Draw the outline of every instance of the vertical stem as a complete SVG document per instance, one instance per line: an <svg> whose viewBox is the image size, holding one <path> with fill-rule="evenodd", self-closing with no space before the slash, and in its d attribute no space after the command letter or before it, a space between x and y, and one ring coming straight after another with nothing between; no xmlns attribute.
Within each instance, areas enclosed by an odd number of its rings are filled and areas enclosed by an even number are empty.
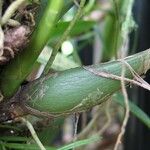
<svg viewBox="0 0 150 150"><path fill-rule="evenodd" d="M82 10L85 4L86 0L81 0L77 13L74 17L70 24L64 33L59 41L54 48L52 52L52 54L49 61L48 62L45 68L44 74L47 74L56 56L60 47L61 47L61 45L66 39L72 29L77 21L81 16L82 14Z"/></svg>
<svg viewBox="0 0 150 150"><path fill-rule="evenodd" d="M38 137L32 125L29 121L24 118L21 118L21 120L28 128L33 138L41 150L46 150L46 149L41 142Z"/></svg>
<svg viewBox="0 0 150 150"><path fill-rule="evenodd" d="M18 54L8 65L4 67L2 73L1 71L0 86L2 94L6 97L11 97L16 91L20 85L29 74L31 71L39 55L48 41L53 28L58 20L61 14L60 15L63 5L64 7L64 1L62 0L49 0L45 9L41 11L44 11L43 15L40 21L32 35L32 36L28 45L22 52L23 53Z"/></svg>

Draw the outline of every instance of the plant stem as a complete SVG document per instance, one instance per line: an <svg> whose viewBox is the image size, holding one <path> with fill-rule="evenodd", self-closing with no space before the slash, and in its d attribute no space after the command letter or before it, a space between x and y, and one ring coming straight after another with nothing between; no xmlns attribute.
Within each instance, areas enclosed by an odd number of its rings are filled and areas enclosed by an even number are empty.
<svg viewBox="0 0 150 150"><path fill-rule="evenodd" d="M14 13L20 6L21 5L27 0L17 0L13 2L7 9L2 17L1 24L2 25L6 24L10 18L11 18Z"/></svg>
<svg viewBox="0 0 150 150"><path fill-rule="evenodd" d="M44 75L46 75L48 72L57 54L59 49L64 41L68 38L67 37L73 28L75 24L81 16L82 15L82 11L85 4L86 0L81 0L77 13L74 17L70 24L64 33L59 41L54 48L51 55L50 59L47 64L44 71Z"/></svg>
<svg viewBox="0 0 150 150"><path fill-rule="evenodd" d="M125 101L125 115L121 128L121 130L117 138L117 140L114 147L114 150L118 150L119 146L120 146L121 140L125 132L125 130L130 114L129 102L128 97L127 90L126 90L124 78L125 68L124 63L122 66L122 75L121 73L122 80L121 81L122 91Z"/></svg>
<svg viewBox="0 0 150 150"><path fill-rule="evenodd" d="M47 43L52 32L53 28L57 22L61 15L61 11L64 4L64 1L60 0L52 0L47 2L47 5L41 18L38 25L33 33L29 43L27 47L10 62L12 63L10 63L3 68L3 70L0 75L1 77L0 81L0 85L1 91L5 98L6 97L11 97L16 91L25 78L28 76L32 69L39 55Z"/></svg>
<svg viewBox="0 0 150 150"><path fill-rule="evenodd" d="M20 118L23 123L27 126L33 138L41 150L46 150L46 149L41 142L38 137L32 125L28 120L24 118Z"/></svg>

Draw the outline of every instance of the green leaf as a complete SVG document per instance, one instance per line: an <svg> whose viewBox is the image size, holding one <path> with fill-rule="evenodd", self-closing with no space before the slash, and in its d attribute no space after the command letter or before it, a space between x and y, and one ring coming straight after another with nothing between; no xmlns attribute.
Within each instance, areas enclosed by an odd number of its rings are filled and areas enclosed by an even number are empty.
<svg viewBox="0 0 150 150"><path fill-rule="evenodd" d="M95 21L85 21L79 20L81 21L76 22L76 24L70 34L70 36L76 36L82 34L80 33L84 33L88 31L93 28L96 23ZM67 28L69 26L70 22L59 22L53 29L50 39L50 43L53 39L54 40L59 37L61 37L61 36Z"/></svg>
<svg viewBox="0 0 150 150"><path fill-rule="evenodd" d="M26 144L12 143L3 143L3 147L4 146L8 148L10 148L16 150L40 150L40 148L35 144ZM49 150L57 150L54 148L45 146L46 149Z"/></svg>
<svg viewBox="0 0 150 150"><path fill-rule="evenodd" d="M108 14L105 19L105 24L104 29L102 33L103 41L103 51L102 49L103 55L103 60L106 61L110 60L112 57L116 56L117 51L121 43L120 28L118 24L118 21L112 11L112 14Z"/></svg>
<svg viewBox="0 0 150 150"><path fill-rule="evenodd" d="M58 137L62 128L62 126L64 122L64 119L66 118L60 117L62 118L57 118L52 121L48 126L43 128L41 131L37 132L39 138L43 145L51 146L49 145L53 144L54 140Z"/></svg>
<svg viewBox="0 0 150 150"><path fill-rule="evenodd" d="M9 141L14 142L19 142L26 141L30 140L30 138L17 136L2 136L1 135L0 140L7 141L8 141L11 142Z"/></svg>
<svg viewBox="0 0 150 150"><path fill-rule="evenodd" d="M97 136L95 136L93 137L88 139L77 141L75 142L65 146L61 148L56 149L59 150L68 150L79 147L85 145L92 144L90 143L96 142L101 140L101 137Z"/></svg>
<svg viewBox="0 0 150 150"><path fill-rule="evenodd" d="M5 128L14 130L19 131L20 131L22 130L17 127L9 125L3 124L4 125L0 124L0 128L4 128L5 130Z"/></svg>
<svg viewBox="0 0 150 150"><path fill-rule="evenodd" d="M149 128L150 128L150 117L142 110L136 105L130 101L129 102L130 111L142 122ZM124 107L125 107L124 98L122 94L120 93L116 93L118 94L114 94L113 99L115 102Z"/></svg>

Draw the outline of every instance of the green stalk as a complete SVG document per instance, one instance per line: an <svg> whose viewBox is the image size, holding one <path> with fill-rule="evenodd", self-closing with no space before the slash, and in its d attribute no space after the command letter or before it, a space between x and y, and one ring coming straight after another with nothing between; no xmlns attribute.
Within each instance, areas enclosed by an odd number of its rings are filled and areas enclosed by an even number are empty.
<svg viewBox="0 0 150 150"><path fill-rule="evenodd" d="M0 75L1 76L0 83L0 89L3 95L7 98L12 96L16 91L20 85L30 73L39 55L44 47L47 43L54 27L61 16L72 6L73 2L72 0L68 0L70 1L66 3L68 4L64 9L65 0L48 0L46 6L46 8L40 11L44 11L43 15L42 15L38 24L34 32L33 33L29 43L27 47L18 55L6 66L3 69ZM44 0L41 2L46 3L46 1Z"/></svg>
<svg viewBox="0 0 150 150"><path fill-rule="evenodd" d="M79 112L89 109L96 105L98 105L107 100L110 96L121 88L120 81L108 78L101 77L94 74L86 69L81 67L72 69L59 73L53 75L49 75L33 82L24 87L21 92L21 96L25 101L25 105L32 108L40 111L41 112L47 112L55 115L57 114L61 114ZM131 56L126 58L125 61L132 66L132 67L139 75L144 74L150 67L150 49L145 51ZM114 61L94 66L89 66L90 69L94 69L97 71L102 72L102 71L120 76L122 68L122 61ZM125 78L133 78L132 74L128 68L126 68Z"/></svg>
<svg viewBox="0 0 150 150"><path fill-rule="evenodd" d="M84 7L86 0L81 0L78 10L75 16L74 17L66 30L56 45L53 50L50 58L46 66L44 71L44 75L46 75L48 73L53 62L54 61L59 49L64 41L68 38L67 37L75 25L76 23L80 18L82 14L82 11Z"/></svg>

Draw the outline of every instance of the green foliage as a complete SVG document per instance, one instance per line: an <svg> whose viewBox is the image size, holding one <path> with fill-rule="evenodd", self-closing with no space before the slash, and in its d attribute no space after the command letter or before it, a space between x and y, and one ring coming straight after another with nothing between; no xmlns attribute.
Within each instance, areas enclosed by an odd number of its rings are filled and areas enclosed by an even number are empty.
<svg viewBox="0 0 150 150"><path fill-rule="evenodd" d="M61 148L56 149L59 150L68 150L79 147L81 146L90 144L94 142L100 141L102 139L98 136L94 136L94 137L87 139L74 142Z"/></svg>
<svg viewBox="0 0 150 150"><path fill-rule="evenodd" d="M9 148L17 150L39 150L39 147L35 144L27 144L19 143L21 144L17 143L10 143L13 142L17 141L17 142L21 141L25 141L28 140L23 137L4 137L6 138L1 138L0 140L1 140L0 144L1 142L1 145L0 146L4 148L2 150L6 148ZM58 149L51 147L45 146L46 150L68 150L79 147L93 143L101 140L102 139L98 136L94 136L88 139L72 142L73 143L64 146L60 148L56 148ZM6 143L6 142L7 141L12 141L8 143ZM5 142L3 142L2 141L3 140L5 140Z"/></svg>
<svg viewBox="0 0 150 150"><path fill-rule="evenodd" d="M81 45L78 46L78 42L85 40L82 44L93 43L95 35L100 35L99 39L102 43L102 61L106 61L117 56L118 49L123 45L123 34L128 35L135 26L131 11L127 17L126 12L129 7L132 8L132 0L119 0L115 3L115 0L110 3L111 7L107 10L102 10L104 16L100 21L86 20L81 17L77 19L75 26L71 29L70 33L66 36L67 40L72 40L73 51L70 55L66 56L59 50L51 68L58 71L62 71L51 75L43 76L37 80L28 84L20 90L19 101L23 98L25 106L27 106L35 110L42 112L47 112L53 115L66 115L72 113L85 111L108 100L109 97L121 88L120 81L101 77L91 72L89 69L99 72L114 74L120 76L122 68L122 63L118 61L109 62L105 64L95 65L85 69L86 68L81 67L81 62L77 50ZM50 55L54 49L55 45L59 43L64 33L68 28L72 21L66 21L63 17L64 15L70 8L77 9L73 0L29 0L30 4L37 3L39 4L38 12L35 19L36 25L28 43L27 47L5 66L1 68L0 77L0 91L7 100L15 94L18 89L34 69L38 69L43 65L47 64ZM64 122L64 118L58 118L58 121L54 120L48 125L37 132L39 138L46 148L48 150L67 150L90 144L94 142L99 142L103 139L99 136L94 136L88 139L72 142L62 147L58 148L51 147L55 138L59 133ZM24 133L24 126L17 126L14 122L14 125L0 124L0 129L15 131L16 135L8 135L0 136L0 150L4 150L8 149L13 150L37 150L39 148L32 138L22 134ZM149 61L150 59L150 53L148 49L147 51L137 54L125 59L139 75L144 74L150 67ZM129 104L131 113L143 122L146 126L150 128L150 117L142 111L138 106L131 102ZM96 0L89 0L83 11L86 15L90 15L91 11L98 8ZM115 102L124 107L125 107L124 98L121 94L116 94L112 97ZM133 78L132 74L127 67L125 77L129 78ZM39 120L31 117L32 122L37 126ZM95 25L98 28L103 28L100 30L94 30ZM45 54L43 48L47 49Z"/></svg>
<svg viewBox="0 0 150 150"><path fill-rule="evenodd" d="M38 146L35 144L26 144L12 143L2 143L2 146L6 148L8 148L14 150L40 150ZM50 147L46 147L48 146L44 147L48 150L56 150L56 148Z"/></svg>
<svg viewBox="0 0 150 150"><path fill-rule="evenodd" d="M106 61L110 60L112 57L118 55L116 54L120 44L119 43L121 42L120 27L118 20L115 16L114 12L110 13L106 16L105 21L105 27L103 35L103 60Z"/></svg>
<svg viewBox="0 0 150 150"><path fill-rule="evenodd" d="M133 115L134 115L142 122L149 128L150 128L150 117L143 111L135 104L133 102L129 101L129 105L131 113L133 113ZM125 107L124 98L122 94L118 93L117 93L113 96L113 100L120 105L124 107Z"/></svg>
<svg viewBox="0 0 150 150"><path fill-rule="evenodd" d="M51 0L50 2L49 0L46 6L45 11L42 10L43 15L42 16L35 31L34 31L30 40L30 42L24 51L18 55L17 56L14 60L12 60L11 64L8 64L3 70L1 74L2 77L3 75L3 79L0 80L0 83L1 91L5 97L11 97L16 91L25 78L28 76L31 71L33 67L33 66L42 50L47 43L49 39L49 37L52 32L53 28L58 21L58 20L60 17L61 12L64 5L64 2L61 0Z"/></svg>
<svg viewBox="0 0 150 150"><path fill-rule="evenodd" d="M76 22L76 24L72 30L69 35L72 39L73 38L76 36L78 36L87 32L91 29L93 28L96 23L97 22L91 21L86 21L80 20ZM52 41L56 39L59 40L59 39L64 32L67 28L69 26L70 22L59 22L54 28L51 35L50 39L49 43L50 41L50 45Z"/></svg>
<svg viewBox="0 0 150 150"><path fill-rule="evenodd" d="M106 61L110 60L113 57L117 58L117 53L120 48L121 48L129 33L136 27L132 14L132 9L134 0L113 0L112 3L112 8L109 10L104 22L105 24L104 29L102 33L103 39L103 60Z"/></svg>

